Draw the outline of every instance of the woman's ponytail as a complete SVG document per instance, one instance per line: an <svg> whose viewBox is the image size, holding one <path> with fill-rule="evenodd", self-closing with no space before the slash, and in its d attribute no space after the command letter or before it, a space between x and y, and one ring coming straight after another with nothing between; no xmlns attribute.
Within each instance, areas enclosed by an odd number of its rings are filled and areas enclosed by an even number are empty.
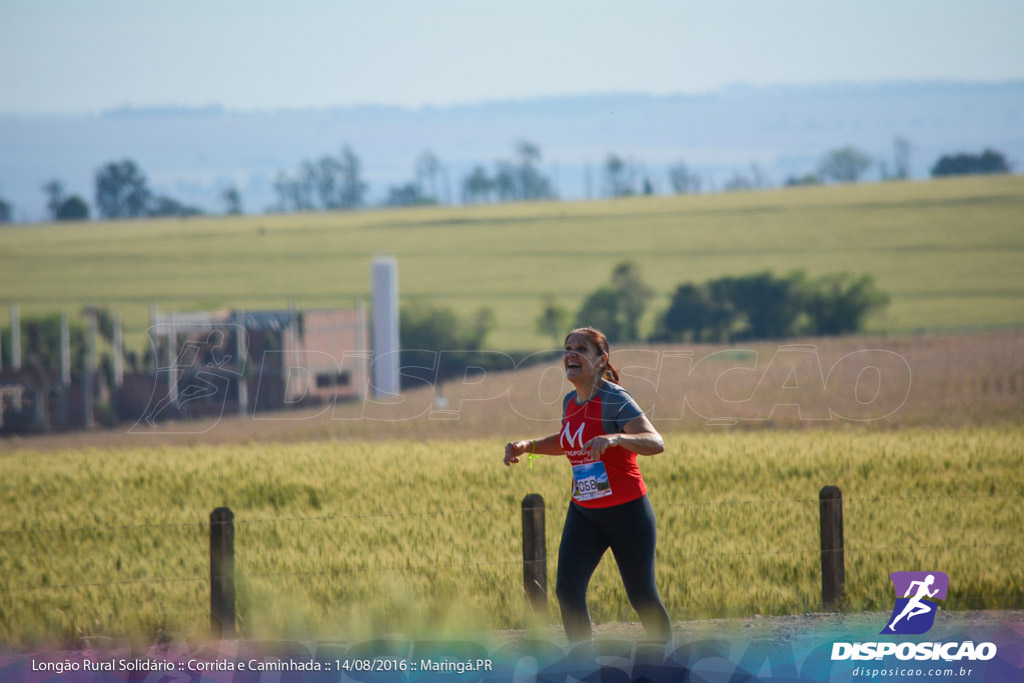
<svg viewBox="0 0 1024 683"><path fill-rule="evenodd" d="M614 383L619 383L619 374L616 368L611 364L609 359L607 363L603 374L603 378Z"/></svg>

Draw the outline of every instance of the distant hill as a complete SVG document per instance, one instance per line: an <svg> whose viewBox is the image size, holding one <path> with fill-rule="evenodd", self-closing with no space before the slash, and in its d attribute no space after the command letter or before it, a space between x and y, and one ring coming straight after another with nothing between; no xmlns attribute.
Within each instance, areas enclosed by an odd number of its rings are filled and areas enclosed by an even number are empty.
<svg viewBox="0 0 1024 683"><path fill-rule="evenodd" d="M102 163L127 157L137 160L155 190L214 212L220 211L219 192L230 183L239 185L246 213L260 213L276 201L271 184L278 171L294 172L301 161L335 153L348 142L362 160L372 202L381 201L389 187L412 180L415 159L428 148L440 158L447 172L441 198L458 201L461 179L476 163L492 167L498 158L511 158L514 141L525 139L538 144L543 152L543 166L562 198L601 196L603 162L611 151L631 160L659 194L670 192L666 167L682 159L702 178L705 189L720 189L734 174L752 175L752 163L771 186L814 169L823 152L851 143L892 165L892 138L902 135L912 143L912 175L923 178L940 154L993 147L1006 153L1019 171L1024 160L1024 80L1003 83L909 82L781 87L736 86L703 95L656 96L623 94L543 98L424 109L368 106L320 110L232 111L217 107L123 108L92 116L0 115L0 195L13 203L18 220L41 220L44 214L43 183L54 177L91 202L93 174Z"/></svg>

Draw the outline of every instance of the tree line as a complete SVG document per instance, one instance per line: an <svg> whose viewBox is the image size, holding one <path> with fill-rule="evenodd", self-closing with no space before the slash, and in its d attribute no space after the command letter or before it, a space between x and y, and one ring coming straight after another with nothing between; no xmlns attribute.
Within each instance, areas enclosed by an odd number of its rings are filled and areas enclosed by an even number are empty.
<svg viewBox="0 0 1024 683"><path fill-rule="evenodd" d="M758 340L779 340L801 336L831 336L862 332L869 316L887 306L890 299L868 274L832 273L812 278L800 269L780 276L768 271L678 284L667 307L656 314L653 329L645 333L641 325L655 291L645 283L638 265L627 261L616 264L607 283L588 294L575 315L549 295L543 299L541 312L536 319L536 330L551 340L552 349L561 348L566 332L574 327L589 326L601 329L613 343L645 342L654 343L727 343ZM453 309L420 304L403 308L400 315L402 372L404 387L427 381L461 378L469 368L505 370L510 357L517 362L528 355L535 360L546 360L541 355L526 353L496 354L487 352L485 342L496 320L492 309L484 308L469 316L459 316Z"/></svg>
<svg viewBox="0 0 1024 683"><path fill-rule="evenodd" d="M892 141L892 159L874 157L854 146L847 146L830 151L822 157L816 170L800 176L792 176L785 181L786 186L822 184L827 181L842 183L858 182L872 166L877 165L882 180L904 180L910 177L912 146L909 140L903 137L897 137ZM935 177L978 174L1009 173L1013 167L1003 153L992 149L986 149L979 154L961 153L940 156L930 169L930 176Z"/></svg>
<svg viewBox="0 0 1024 683"><path fill-rule="evenodd" d="M559 345L566 329L573 326L592 326L602 330L612 342L686 342L723 343L740 341L789 338L806 335L832 336L862 331L868 315L888 305L889 296L877 288L869 274L834 273L812 278L800 269L779 277L769 271L744 275L715 278L702 283L686 282L677 286L666 309L657 315L653 331L642 335L641 323L654 292L643 280L639 269L633 262L622 262L615 267L608 282L588 295L574 317L551 296L544 300L542 312L536 320L537 330Z"/></svg>
<svg viewBox="0 0 1024 683"><path fill-rule="evenodd" d="M303 160L294 172L279 171L272 185L277 202L265 210L272 212L357 209L369 206L362 162L350 145L344 144L337 155L326 154L317 159ZM479 163L460 179L457 189L459 202L469 204L559 199L555 183L541 171L542 151L537 144L522 139L514 145L511 157L496 160L489 166ZM105 163L94 174L93 206L101 219L171 216L187 217L204 213L203 209L152 191L146 176L135 160L127 159ZM884 181L910 178L912 144L904 137L893 139L891 158L876 158L851 144L825 153L814 170L786 178L784 186L859 182L874 165ZM426 150L416 160L409 180L389 187L380 206L416 206L454 203L450 172L434 152ZM600 166L597 182L589 165L585 168L586 197L620 197L655 194L658 180L640 161L611 152ZM932 177L1011 172L1013 166L1002 152L988 148L978 154L963 152L941 156L930 169ZM50 221L89 220L90 204L79 194L68 195L61 180L53 179L42 185ZM684 160L668 166L665 177L673 194L691 194L714 188ZM737 171L720 186L725 192L770 187L771 183L759 165L752 163L748 172ZM232 184L219 191L225 215L244 214L240 188ZM13 205L0 197L0 223L13 221Z"/></svg>
<svg viewBox="0 0 1024 683"><path fill-rule="evenodd" d="M204 214L203 210L165 195L158 195L150 190L147 177L133 160L125 159L105 164L96 171L94 178L94 204L100 217L106 219L176 216L184 217ZM57 179L51 179L42 186L49 219L53 221L74 221L89 220L91 216L90 204L78 194L67 194L64 183ZM0 223L12 220L12 206L0 198Z"/></svg>

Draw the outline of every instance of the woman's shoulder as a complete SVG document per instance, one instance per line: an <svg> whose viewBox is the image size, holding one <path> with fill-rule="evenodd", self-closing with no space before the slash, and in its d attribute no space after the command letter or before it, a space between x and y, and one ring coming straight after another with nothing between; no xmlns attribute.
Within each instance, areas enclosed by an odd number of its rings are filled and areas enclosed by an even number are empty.
<svg viewBox="0 0 1024 683"><path fill-rule="evenodd" d="M606 415L629 419L643 414L642 410L629 392L619 385L606 380L599 389L602 397L602 403L605 407Z"/></svg>
<svg viewBox="0 0 1024 683"><path fill-rule="evenodd" d="M623 387L615 383L608 380L605 380L600 386L599 391L606 396L616 398L622 400L633 400L631 394Z"/></svg>

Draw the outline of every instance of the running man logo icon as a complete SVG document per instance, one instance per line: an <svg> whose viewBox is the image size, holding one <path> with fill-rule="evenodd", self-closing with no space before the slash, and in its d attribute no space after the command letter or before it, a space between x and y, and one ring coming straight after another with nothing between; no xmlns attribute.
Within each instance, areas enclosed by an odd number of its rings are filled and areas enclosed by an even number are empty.
<svg viewBox="0 0 1024 683"><path fill-rule="evenodd" d="M939 571L918 572L904 571L891 573L890 577L896 593L896 604L887 624L880 634L891 634L914 635L926 633L933 625L939 602L946 599L949 583L948 575Z"/></svg>

